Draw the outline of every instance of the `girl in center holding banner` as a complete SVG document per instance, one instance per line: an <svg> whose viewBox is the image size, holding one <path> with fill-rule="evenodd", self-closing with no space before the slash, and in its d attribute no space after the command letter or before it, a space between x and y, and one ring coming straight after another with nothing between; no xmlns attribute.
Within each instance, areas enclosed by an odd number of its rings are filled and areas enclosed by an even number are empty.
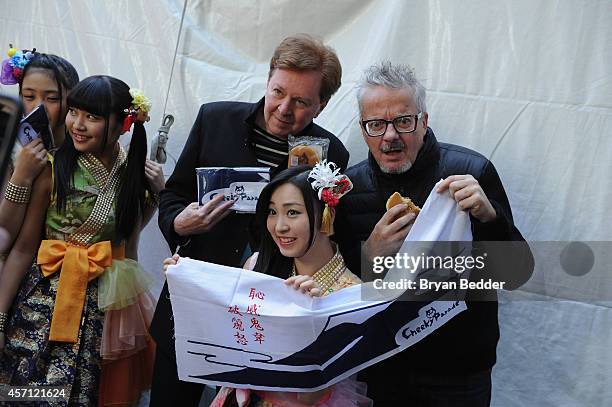
<svg viewBox="0 0 612 407"><path fill-rule="evenodd" d="M323 161L314 167L304 166L293 167L281 172L262 190L257 203L256 218L261 230L268 230L263 235L259 251L253 254L245 263L244 268L286 279L286 283L307 295L324 296L349 286L361 283L360 279L347 268L337 247L331 240L335 210L340 198L352 189L352 184L348 177L340 173L335 164ZM253 391L223 387L212 402L211 407L234 406L247 407L291 407L318 406L322 407L371 406L373 401L366 397L365 384L348 379L326 389L315 392L295 393L289 392ZM179 258L175 256L164 260L164 265L176 264Z"/></svg>

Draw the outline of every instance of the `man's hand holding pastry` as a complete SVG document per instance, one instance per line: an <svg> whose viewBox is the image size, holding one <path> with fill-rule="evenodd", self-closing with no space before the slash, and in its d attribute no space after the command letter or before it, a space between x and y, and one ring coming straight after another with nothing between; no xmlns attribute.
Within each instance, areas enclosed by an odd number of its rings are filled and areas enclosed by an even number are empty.
<svg viewBox="0 0 612 407"><path fill-rule="evenodd" d="M452 175L443 180L436 192L441 193L448 189L452 198L457 202L461 209L469 211L472 216L482 223L490 222L496 219L497 213L477 180L471 175Z"/></svg>
<svg viewBox="0 0 612 407"><path fill-rule="evenodd" d="M365 243L363 248L366 258L371 262L374 257L383 256L391 256L396 254L410 230L420 210L409 198L405 198L396 192L387 201L387 211L375 226L369 237Z"/></svg>

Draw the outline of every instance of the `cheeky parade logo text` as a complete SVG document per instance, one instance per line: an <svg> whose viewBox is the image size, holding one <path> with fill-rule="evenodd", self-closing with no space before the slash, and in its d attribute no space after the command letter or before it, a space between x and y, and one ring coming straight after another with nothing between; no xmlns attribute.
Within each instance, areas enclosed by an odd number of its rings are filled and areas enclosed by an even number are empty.
<svg viewBox="0 0 612 407"><path fill-rule="evenodd" d="M397 345L412 345L428 335L459 313L467 309L465 302L461 301L434 301L419 311L419 316L406 324L397 333L395 338Z"/></svg>
<svg viewBox="0 0 612 407"><path fill-rule="evenodd" d="M235 201L231 209L237 212L254 213L256 209L258 198L262 190L269 181L269 168L249 167L238 167L234 168L218 167L204 167L196 169L198 192L198 201L201 206L206 204L219 194L224 194L224 201Z"/></svg>

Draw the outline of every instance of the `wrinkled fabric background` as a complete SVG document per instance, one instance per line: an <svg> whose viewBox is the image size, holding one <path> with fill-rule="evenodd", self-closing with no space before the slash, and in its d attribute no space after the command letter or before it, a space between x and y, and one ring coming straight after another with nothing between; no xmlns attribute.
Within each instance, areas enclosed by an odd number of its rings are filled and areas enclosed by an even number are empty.
<svg viewBox="0 0 612 407"><path fill-rule="evenodd" d="M608 208L612 198L612 38L612 2L605 0L495 0L429 0L250 1L188 0L166 111L176 116L167 147L171 155L163 170L170 175L201 103L219 100L257 101L264 93L270 55L282 37L302 31L319 36L337 51L343 67L343 85L316 121L340 137L351 153L351 164L364 159L367 151L359 131L354 85L365 67L383 58L412 65L428 90L429 123L440 141L456 143L478 150L494 162L505 185L519 230L536 246L542 241L595 241L593 271L582 277L563 273L558 249L539 255L533 280L517 292L501 293L500 322L502 335L494 375L493 406L606 406L612 399L612 351L612 279L607 275L612 258L612 215ZM183 5L183 0L78 1L0 0L0 45L3 55L9 44L64 56L74 64L82 78L94 74L110 74L144 90L154 105L147 128L150 140L161 122ZM154 220L140 237L140 261L162 284L160 262L169 252ZM571 292L586 279L599 290L595 301L576 301ZM0 86L0 91L16 95L16 87Z"/></svg>

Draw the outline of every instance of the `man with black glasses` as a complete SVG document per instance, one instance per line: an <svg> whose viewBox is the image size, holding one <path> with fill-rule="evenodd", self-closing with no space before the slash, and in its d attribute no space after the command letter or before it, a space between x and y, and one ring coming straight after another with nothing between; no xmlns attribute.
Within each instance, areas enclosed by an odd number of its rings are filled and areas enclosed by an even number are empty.
<svg viewBox="0 0 612 407"><path fill-rule="evenodd" d="M383 62L366 70L358 91L361 131L369 150L368 158L346 171L355 187L342 201L337 212L336 222L337 240L348 267L354 272L361 270L360 258L370 263L376 256L393 256L399 249L417 216L412 212L405 214L406 205L399 205L386 211L385 202L395 191L422 207L438 180L445 179L436 192L450 194L462 209L470 212L473 241L525 241L514 225L508 198L493 164L477 152L458 146L438 142L428 123L425 89L407 66ZM488 301L473 301L468 292L467 303L468 309L409 349L364 371L361 377L368 383L368 394L377 406L411 405L418 406L489 406L491 397L491 370L496 360L496 348L499 337L496 295L493 291L493 299ZM529 277L527 273L519 275L523 283Z"/></svg>

